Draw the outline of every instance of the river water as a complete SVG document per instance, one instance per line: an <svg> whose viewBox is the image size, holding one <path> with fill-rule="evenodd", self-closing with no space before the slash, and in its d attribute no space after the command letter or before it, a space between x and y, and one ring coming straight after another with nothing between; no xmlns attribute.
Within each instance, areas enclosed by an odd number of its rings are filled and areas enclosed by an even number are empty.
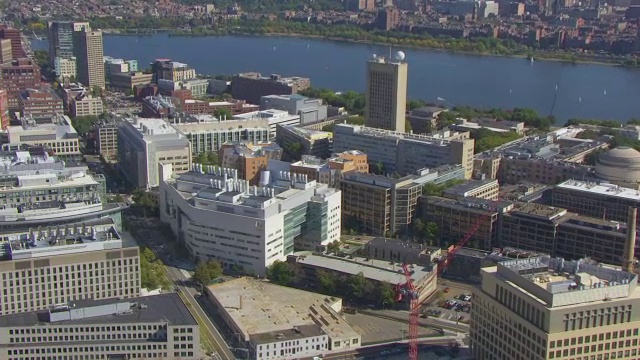
<svg viewBox="0 0 640 360"><path fill-rule="evenodd" d="M567 118L584 118L626 120L640 117L640 70L589 64L572 64L548 61L530 61L518 58L482 56L413 49L393 48L405 52L409 68L409 98L435 102L441 97L443 106L466 105L485 108L496 107L501 108L530 107L545 115L552 113L561 125ZM285 76L293 75L310 77L314 87L325 87L340 91L352 90L363 91L365 84L365 62L374 54L389 54L389 48L381 45L360 44L325 40L284 37L238 36L200 37L173 37L166 34L158 34L150 36L128 36L106 35L104 39L104 52L107 56L138 60L143 69L156 58L164 57L189 64L202 74L231 74L239 72L258 71L264 74L276 73ZM46 41L32 40L33 49L47 49Z"/></svg>

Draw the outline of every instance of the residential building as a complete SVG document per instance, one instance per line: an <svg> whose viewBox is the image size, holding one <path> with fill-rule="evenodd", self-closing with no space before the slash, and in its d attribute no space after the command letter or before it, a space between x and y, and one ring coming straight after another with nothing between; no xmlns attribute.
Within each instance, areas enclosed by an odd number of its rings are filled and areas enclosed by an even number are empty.
<svg viewBox="0 0 640 360"><path fill-rule="evenodd" d="M14 60L25 58L27 55L22 45L22 35L20 30L10 27L5 24L0 24L0 39L8 39L11 41L12 55Z"/></svg>
<svg viewBox="0 0 640 360"><path fill-rule="evenodd" d="M104 60L102 30L93 31L85 28L80 31L73 32L73 43L74 55L76 58L77 80L84 85L90 88L96 87L102 89L106 88L105 87Z"/></svg>
<svg viewBox="0 0 640 360"><path fill-rule="evenodd" d="M427 106L411 110L406 116L406 120L409 124L413 133L420 134L426 134L430 133L437 128L437 119L441 113L448 111L448 109L439 107Z"/></svg>
<svg viewBox="0 0 640 360"><path fill-rule="evenodd" d="M276 109L286 111L292 115L300 115L300 122L302 125L315 123L323 121L327 119L327 107L321 99L312 99L296 94L292 94L290 95L272 95L262 96L260 100L260 110Z"/></svg>
<svg viewBox="0 0 640 360"><path fill-rule="evenodd" d="M282 156L283 150L277 143L269 142L259 143L237 142L224 144L218 151L219 163L224 168L229 168L238 170L238 177L243 180L249 181L249 185L259 185L261 181L264 183L268 180L264 178L263 172L267 169L267 165L270 160L280 160Z"/></svg>
<svg viewBox="0 0 640 360"><path fill-rule="evenodd" d="M376 23L378 27L382 30L386 31L390 31L394 30L399 26L400 22L400 12L398 8L391 6L386 6L378 10L376 18Z"/></svg>
<svg viewBox="0 0 640 360"><path fill-rule="evenodd" d="M357 219L362 231L376 235L395 234L406 230L416 214L418 198L422 193L422 186L437 177L437 173L432 173L428 169L424 170L402 178L394 178L371 174L366 174L355 172L350 172L343 175L339 182L343 200L342 209L345 220L349 217Z"/></svg>
<svg viewBox="0 0 640 360"><path fill-rule="evenodd" d="M231 81L231 94L234 99L241 99L253 104L260 104L262 96L275 95L288 95L295 94L310 87L311 83L310 78L294 77L282 77L274 73L268 77L264 77L259 73L251 72L249 73L242 73L234 75Z"/></svg>
<svg viewBox="0 0 640 360"><path fill-rule="evenodd" d="M128 299L81 300L60 304L46 311L0 316L0 358L13 359L38 358L42 353L54 358L63 357L108 359L125 355L132 358L201 359L203 354L200 348L199 326L176 292ZM37 343L26 340L38 338Z"/></svg>
<svg viewBox="0 0 640 360"><path fill-rule="evenodd" d="M213 102L199 100L187 99L182 102L182 111L187 114L198 115L213 114L216 110L220 110L224 109L230 111L232 115L242 114L250 112L254 112L259 110L259 106L246 103L244 100L231 99L226 101L211 101Z"/></svg>
<svg viewBox="0 0 640 360"><path fill-rule="evenodd" d="M74 79L77 75L77 64L75 56L70 58L58 58L54 59L54 67L57 77L61 79L70 79L73 75Z"/></svg>
<svg viewBox="0 0 640 360"><path fill-rule="evenodd" d="M9 104L8 93L6 90L0 90L0 128L4 131L10 124Z"/></svg>
<svg viewBox="0 0 640 360"><path fill-rule="evenodd" d="M153 81L157 82L160 80L167 80L177 82L188 80L196 78L196 73L194 69L183 63L171 61L170 59L157 59L152 63Z"/></svg>
<svg viewBox="0 0 640 360"><path fill-rule="evenodd" d="M117 90L130 91L134 89L134 87L146 85L152 82L153 74L146 74L142 72L127 72L125 73L111 73L109 80L110 80L109 85L112 88Z"/></svg>
<svg viewBox="0 0 640 360"><path fill-rule="evenodd" d="M292 125L286 125L284 126L277 126L276 131L276 139L278 143L290 157L297 158L302 155L309 155L325 159L330 156L331 152L333 134L330 132L306 129ZM292 149L299 149L299 153L294 154ZM294 144L298 144L293 148Z"/></svg>
<svg viewBox="0 0 640 360"><path fill-rule="evenodd" d="M41 148L32 147L27 151L6 151L1 154L3 187L0 191L0 234L15 231L26 231L40 227L88 222L110 218L118 230L121 228L120 213L124 206L116 203L105 203L106 183L104 176L89 173L86 166L73 165L51 155Z"/></svg>
<svg viewBox="0 0 640 360"><path fill-rule="evenodd" d="M441 249L438 247L434 247L423 244L415 243L411 243L406 241L381 237L375 237L366 243L363 249L364 255L369 258L396 263L416 264L422 266L432 266L438 259L441 255Z"/></svg>
<svg viewBox="0 0 640 360"><path fill-rule="evenodd" d="M636 189L624 188L614 184L602 183L601 184L576 180L569 180L555 186L552 193L552 206L561 207L575 213L586 216L614 221L626 222L628 209L630 207L640 207L640 196Z"/></svg>
<svg viewBox="0 0 640 360"><path fill-rule="evenodd" d="M269 125L270 133L271 140L275 140L277 131L276 130L278 125L282 126L291 125L300 125L300 115L291 115L286 111L279 110L273 109L265 110L245 113L243 114L234 115L234 119L238 120L247 119L266 119Z"/></svg>
<svg viewBox="0 0 640 360"><path fill-rule="evenodd" d="M365 124L369 127L389 130L401 133L405 133L405 119L407 95L407 88L408 66L404 59L404 54L399 52L394 60L380 56L376 56L367 62L367 71L365 96L366 100L365 113Z"/></svg>
<svg viewBox="0 0 640 360"><path fill-rule="evenodd" d="M81 116L98 116L105 112L105 108L102 99L98 97L94 97L91 93L90 89L85 88L82 84L77 83L73 83L68 86L61 88L60 92L63 100L65 110L69 112L72 117Z"/></svg>
<svg viewBox="0 0 640 360"><path fill-rule="evenodd" d="M217 152L226 142L236 142L245 141L249 143L260 143L270 141L269 130L269 124L267 120L262 118L236 119L219 119L211 115L198 115L184 116L180 115L172 119L172 125L177 131L185 136L189 141L191 145L191 151L194 158L199 154L204 153Z"/></svg>
<svg viewBox="0 0 640 360"><path fill-rule="evenodd" d="M62 99L53 89L42 88L40 89L26 89L20 93L18 100L20 111L22 117L43 118L49 118L64 114L64 107Z"/></svg>
<svg viewBox="0 0 640 360"><path fill-rule="evenodd" d="M0 65L9 64L11 63L13 59L12 52L11 40L9 39L0 39Z"/></svg>
<svg viewBox="0 0 640 360"><path fill-rule="evenodd" d="M469 197L473 197L491 200L498 200L499 188L498 180L486 179L484 180L471 180L461 184L455 185L445 190L443 194L446 197L457 199L461 199Z"/></svg>
<svg viewBox="0 0 640 360"><path fill-rule="evenodd" d="M391 268L388 261L354 257L350 259L314 252L301 252L294 255L290 255L286 261L295 265L296 272L301 278L299 282L312 288L321 288L318 272L324 272L332 274L341 282L346 282L354 276L362 276L375 287L384 284L394 286L400 292L399 285L406 284L407 280L400 266L395 264ZM411 279L416 291L415 295L420 304L437 290L437 267L432 264L423 265L411 264ZM406 305L409 296L398 296ZM394 269L397 265L400 269Z"/></svg>
<svg viewBox="0 0 640 360"><path fill-rule="evenodd" d="M289 360L321 356L331 351L337 352L358 349L361 345L361 336L340 314L342 310L342 299L277 285L249 278L240 278L209 286L206 290L206 296L211 301L229 331L237 335L238 346L248 349L247 359L264 360Z"/></svg>
<svg viewBox="0 0 640 360"><path fill-rule="evenodd" d="M215 259L221 262L225 268L238 267L249 273L264 276L269 265L276 261L282 261L297 248L314 250L340 238L341 204L341 192L314 181L307 181L303 176L284 173L269 184L251 187L247 180L239 180L235 169L195 165L194 170L161 182L159 196L161 220L170 225L174 233L196 260Z"/></svg>
<svg viewBox="0 0 640 360"><path fill-rule="evenodd" d="M482 269L482 284L474 289L471 313L470 344L472 354L477 360L498 359L524 360L604 358L632 359L638 356L638 345L634 345L640 325L637 312L639 307L640 293L637 288L637 275L623 271L581 261L569 261L547 257L503 261L496 266Z"/></svg>
<svg viewBox="0 0 640 360"><path fill-rule="evenodd" d="M468 137L470 133L457 133L445 132L440 136L429 136L403 133L348 124L336 124L334 128L333 147L333 152L340 152L355 149L367 153L370 165L375 166L380 163L384 173L396 173L405 174L414 172L425 167L430 167L434 168L443 165L450 165L461 164L465 170L465 179L471 178L473 167L473 154L475 141Z"/></svg>
<svg viewBox="0 0 640 360"><path fill-rule="evenodd" d="M171 98L160 95L156 96L148 96L142 99L142 116L152 118L164 118L173 117L176 113L176 108Z"/></svg>
<svg viewBox="0 0 640 360"><path fill-rule="evenodd" d="M159 186L162 179L160 175L160 164L171 164L172 170L176 175L190 170L191 164L191 152L189 140L175 129L162 119L145 119L134 117L120 122L118 130L118 150L119 168L129 182L135 186L145 188L151 188Z"/></svg>
<svg viewBox="0 0 640 360"><path fill-rule="evenodd" d="M140 288L139 247L125 247L111 219L99 221L29 228L21 231L4 231L0 239L0 272L2 279L2 288L6 290L0 296L0 316L44 310L58 304L77 300L127 298L139 296ZM74 285L64 279L68 274L78 283ZM95 276L94 272L106 272L107 276ZM119 281L115 279L116 274L121 277ZM28 283L28 287L20 286Z"/></svg>
<svg viewBox="0 0 640 360"><path fill-rule="evenodd" d="M107 119L109 120L104 120L94 126L94 132L96 140L97 152L105 162L115 162L118 158L118 119Z"/></svg>
<svg viewBox="0 0 640 360"><path fill-rule="evenodd" d="M21 120L21 125L11 126L7 128L8 143L2 145L4 149L17 150L23 145L35 146L44 146L51 150L55 155L70 158L77 158L82 156L80 150L78 133L74 129L68 116L60 114L46 118L40 118L36 120L32 117L23 117Z"/></svg>
<svg viewBox="0 0 640 360"><path fill-rule="evenodd" d="M504 201L496 202L479 198L472 198L451 199L434 196L422 196L420 200L420 218L425 222L431 222L437 225L439 238L449 242L456 243L468 234L471 234L467 246L477 249L489 250L500 245L501 220L502 214L509 211L513 208L513 203Z"/></svg>
<svg viewBox="0 0 640 360"><path fill-rule="evenodd" d="M88 22L54 21L53 21L48 23L48 33L49 53L50 59L58 77L64 77L64 71L57 66L65 60L68 60L74 57L74 32L80 32L86 30L91 30L90 26ZM75 76L75 72L71 75Z"/></svg>
<svg viewBox="0 0 640 360"><path fill-rule="evenodd" d="M0 65L0 88L6 90L8 95L9 109L19 110L19 94L24 90L30 88L36 88L40 86L41 82L41 78L40 67L31 60L26 58L22 58L17 60L13 60L10 64Z"/></svg>

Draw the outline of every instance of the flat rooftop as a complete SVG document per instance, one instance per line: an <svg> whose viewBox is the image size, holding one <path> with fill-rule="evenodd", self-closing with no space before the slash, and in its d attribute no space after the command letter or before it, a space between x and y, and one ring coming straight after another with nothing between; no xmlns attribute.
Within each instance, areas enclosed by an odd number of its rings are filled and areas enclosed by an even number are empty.
<svg viewBox="0 0 640 360"><path fill-rule="evenodd" d="M135 126L139 131L145 135L154 135L171 134L175 134L178 132L170 126L168 122L163 119L155 118L136 118L131 124Z"/></svg>
<svg viewBox="0 0 640 360"><path fill-rule="evenodd" d="M329 139L333 137L333 133L329 132L321 131L319 130L307 129L292 125L286 125L282 127L286 130L306 139L310 140Z"/></svg>
<svg viewBox="0 0 640 360"><path fill-rule="evenodd" d="M498 186L498 181L493 179L485 179L483 180L471 180L461 184L456 185L445 190L444 194L460 196L467 196L467 193L471 192L484 187L492 185Z"/></svg>
<svg viewBox="0 0 640 360"><path fill-rule="evenodd" d="M318 324L329 337L359 336L349 323L338 314L341 309L341 299L278 285L264 281L248 278L240 278L218 284L210 285L208 291L248 339L255 335L276 333L294 329L294 327L300 327Z"/></svg>
<svg viewBox="0 0 640 360"><path fill-rule="evenodd" d="M549 206L541 204L533 203L527 203L520 205L513 210L512 214L522 215L530 217L534 217L547 220L554 220L558 218L567 214L567 210L563 208Z"/></svg>
<svg viewBox="0 0 640 360"><path fill-rule="evenodd" d="M75 309L83 309L107 305L120 304L124 305L128 304L135 305L130 313L124 313L87 317L79 319L63 321L55 321L55 325L96 324L96 325L107 324L156 323L167 323L171 325L186 326L198 326L196 322L176 292L122 300L118 299L88 300L74 301L69 305L75 305ZM0 327L7 328L38 326L51 326L49 319L49 311L43 311L0 316Z"/></svg>
<svg viewBox="0 0 640 360"><path fill-rule="evenodd" d="M557 187L555 188L572 190L592 194L596 194L608 197L624 199L635 201L640 201L640 191L634 189L621 187L613 184L602 182L598 183L594 182L588 182L577 180L568 180L555 186Z"/></svg>

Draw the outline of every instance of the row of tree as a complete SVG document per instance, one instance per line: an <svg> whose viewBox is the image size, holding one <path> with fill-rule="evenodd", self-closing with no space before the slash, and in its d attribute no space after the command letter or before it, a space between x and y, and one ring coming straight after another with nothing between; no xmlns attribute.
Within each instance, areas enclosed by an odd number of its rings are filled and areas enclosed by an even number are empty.
<svg viewBox="0 0 640 360"><path fill-rule="evenodd" d="M161 288L165 290L170 289L170 283L166 275L164 265L156 256L150 248L145 247L141 249L140 256L141 286L150 290Z"/></svg>

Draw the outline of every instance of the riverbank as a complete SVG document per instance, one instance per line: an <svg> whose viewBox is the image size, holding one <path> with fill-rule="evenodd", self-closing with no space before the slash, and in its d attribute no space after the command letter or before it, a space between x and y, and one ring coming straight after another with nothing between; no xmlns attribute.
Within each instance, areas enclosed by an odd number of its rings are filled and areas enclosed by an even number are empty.
<svg viewBox="0 0 640 360"><path fill-rule="evenodd" d="M247 31L243 29L227 29L221 31L209 30L199 30L195 32L184 29L180 30L172 29L104 29L105 33L117 35L132 36L149 36L160 33L166 33L170 36L200 37L217 36L250 36L273 37L288 37L326 40L339 42L386 46L402 47L409 49L416 49L470 55L517 58L528 60L533 57L534 61L547 61L576 64L585 64L631 68L635 68L639 66L631 66L624 63L624 58L610 59L595 58L578 54L560 54L548 52L533 51L524 51L509 53L483 52L428 46L400 43L405 39L393 38L388 38L396 41L381 41L366 39L356 39L339 36L333 36L319 35L295 32L269 32ZM371 33L371 37L378 36Z"/></svg>

